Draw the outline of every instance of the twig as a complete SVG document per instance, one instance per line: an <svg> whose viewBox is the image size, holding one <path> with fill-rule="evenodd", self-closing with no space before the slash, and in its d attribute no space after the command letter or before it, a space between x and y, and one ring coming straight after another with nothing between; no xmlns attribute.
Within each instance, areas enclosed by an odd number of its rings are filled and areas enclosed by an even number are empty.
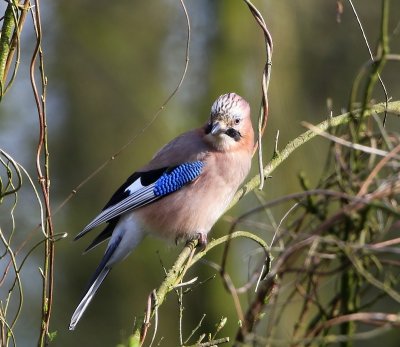
<svg viewBox="0 0 400 347"><path fill-rule="evenodd" d="M203 315L200 320L196 327L193 329L188 337L184 342L186 344L192 337L201 326L203 321L206 316L206 314L203 314Z"/></svg>
<svg viewBox="0 0 400 347"><path fill-rule="evenodd" d="M153 291L151 296L153 303L152 307L154 307L154 319L155 323L154 326L154 330L151 341L149 345L149 347L151 347L152 346L156 336L158 329L158 320L159 322L158 315L158 306L157 299L155 291Z"/></svg>
<svg viewBox="0 0 400 347"><path fill-rule="evenodd" d="M148 296L147 302L146 311L143 321L143 323L140 328L140 346L142 346L145 339L147 335L148 327L149 329L152 314L153 300L153 295L154 291L152 291ZM138 335L135 332L134 335Z"/></svg>
<svg viewBox="0 0 400 347"><path fill-rule="evenodd" d="M259 189L262 190L264 184L262 150L262 137L266 127L268 118L269 111L268 104L268 90L271 73L273 44L272 38L268 30L264 19L258 9L254 6L250 0L242 0L246 3L255 19L263 31L265 40L266 56L266 62L263 73L262 78L262 100L260 110L260 114L258 120L258 126L257 141L254 148L254 152L258 147L258 156L259 170L260 180Z"/></svg>
<svg viewBox="0 0 400 347"><path fill-rule="evenodd" d="M224 337L226 338L223 338L206 342L202 343L197 343L193 345L186 347L214 347L222 344L227 343L230 341L229 337Z"/></svg>
<svg viewBox="0 0 400 347"><path fill-rule="evenodd" d="M400 152L400 143L399 145L389 152L386 157L385 157L376 165L367 178L364 182L357 195L357 196L361 196L367 193L368 188L370 184L371 184L373 179L378 173L386 164L387 162L393 158L397 157L399 157L395 155L399 152Z"/></svg>
<svg viewBox="0 0 400 347"><path fill-rule="evenodd" d="M400 319L399 315L395 314L391 314L378 312L357 312L359 313L354 313L337 317L322 323L322 324L313 331L308 335L315 336L320 331L329 327L353 321L361 321L367 324L378 325L390 324L395 326L400 327Z"/></svg>
<svg viewBox="0 0 400 347"><path fill-rule="evenodd" d="M30 5L30 0L25 0L23 5L17 6L21 11L20 17L17 17L16 12L15 5L9 2L4 19L2 31L0 37L0 100L14 80L19 63L20 50L19 45L19 37L23 27ZM8 84L6 85L8 73L13 60L14 52L17 47L17 57L15 62L15 66L12 77L9 80Z"/></svg>
<svg viewBox="0 0 400 347"><path fill-rule="evenodd" d="M305 127L315 132L319 135L328 139L334 142L347 147L367 153L374 154L379 156L386 157L389 153L389 152L382 150L370 147L356 143L351 142L335 136L326 132L311 124L307 122L304 121L300 123ZM398 156L394 156L395 158L400 159L400 157Z"/></svg>
<svg viewBox="0 0 400 347"><path fill-rule="evenodd" d="M0 36L0 100L4 93L5 87L5 83L6 75L5 70L6 64L10 49L10 45L11 37L13 29L15 24L13 14L12 3L8 3L7 7L4 15L3 24Z"/></svg>
<svg viewBox="0 0 400 347"><path fill-rule="evenodd" d="M380 74L385 64L386 60L386 56L389 52L388 39L388 32L389 10L389 0L382 0L382 9L380 41L381 48L379 59L373 67L373 72L369 76L369 80L365 89L365 91L362 109L364 113L371 98L373 88L377 79L378 79L382 87L385 97L385 105L387 108L388 102L388 95L385 84L382 79ZM376 61L375 60L362 24L354 5L352 0L348 0L350 4L355 17L357 21L361 31L372 62ZM387 114L385 110L383 125L385 125ZM352 109L352 105L350 105L350 109Z"/></svg>
<svg viewBox="0 0 400 347"><path fill-rule="evenodd" d="M40 6L39 0L35 0L35 10L31 11L36 35L36 44L30 66L30 77L38 114L39 118L39 139L37 147L36 166L39 181L42 191L44 202L46 219L45 228L47 237L45 242L44 257L43 279L42 300L42 319L40 327L39 346L45 346L47 343L46 339L49 334L49 326L52 306L54 283L54 243L53 239L54 233L51 214L50 199L49 153L47 135L46 102L46 93L47 79L44 73L44 61L42 49L42 36ZM41 95L39 96L35 80L35 72L36 60L39 56L39 66L41 81ZM42 165L42 155L44 160Z"/></svg>

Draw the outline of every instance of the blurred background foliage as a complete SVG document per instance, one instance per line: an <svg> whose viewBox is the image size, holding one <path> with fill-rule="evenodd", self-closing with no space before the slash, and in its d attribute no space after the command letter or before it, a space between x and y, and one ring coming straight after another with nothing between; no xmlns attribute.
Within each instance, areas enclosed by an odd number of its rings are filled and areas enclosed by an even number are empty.
<svg viewBox="0 0 400 347"><path fill-rule="evenodd" d="M48 80L48 111L52 200L55 207L82 181L134 136L134 142L82 188L54 218L56 232L68 232L68 237L56 244L56 279L51 331L58 331L53 346L90 345L113 346L127 338L131 333L135 318L143 314L148 295L163 279L164 271L160 261L169 268L182 246L167 246L157 239L147 238L139 249L111 273L76 330L72 333L67 330L70 317L91 274L105 249L101 247L83 257L81 253L89 242L90 235L76 243L71 242L72 238L103 206L112 193L130 173L144 164L160 146L187 129L200 126L207 120L211 104L218 95L235 90L251 103L255 121L259 109L261 75L265 59L263 36L243 2L228 0L190 0L186 1L192 25L189 70L181 89L149 128L142 132L179 80L185 61L186 27L184 14L178 0L131 1L42 0L42 8L46 73ZM355 19L347 2L338 23L335 1L302 0L254 1L263 14L274 40L273 64L269 95L270 115L264 139L264 160L269 159L273 152L275 133L280 129L279 148L305 130L299 121L318 123L347 107L352 83L361 65L370 58ZM33 33L28 30L22 36L22 56L17 80L0 105L0 147L9 152L31 172L37 138L37 124L28 78L28 70ZM322 174L329 147L328 140L314 139L287 160L266 182L263 193L257 198L252 194L246 197L217 224L211 235L216 237L227 232L232 218L259 204L259 199L267 200L302 190L297 176L303 171L312 188ZM235 334L238 324L231 296L225 292L218 276L184 296L184 332L187 337L203 315L207 313L199 332L215 331L214 326L222 316L229 318L222 335L231 336ZM23 314L15 330L20 346L30 346L37 338L40 281L37 268L41 254L37 252L37 263L30 264L23 274L26 288ZM162 346L178 345L178 310L176 297L172 294L160 311L159 337L164 336ZM379 32L381 1L354 1L371 45L375 47ZM14 213L19 221L17 238L20 242L39 221L32 193L28 187ZM235 282L246 282L249 263L254 245L239 241L229 259ZM400 52L400 2L392 0L390 16L390 47L393 52ZM382 75L390 96L395 100L400 99L399 66L389 62ZM271 220L265 215L254 217L252 229L267 240L271 239ZM190 276L205 280L217 271L201 263L191 270ZM398 346L398 333L380 337L380 344L387 346ZM207 255L208 260L220 262L222 251L218 249ZM9 214L0 215L3 231L11 223ZM286 210L277 208L273 212L273 218L279 221ZM374 98L378 101L385 100L380 88L376 88ZM399 123L389 119L387 128L399 130ZM361 346L376 346L377 340L362 341ZM254 164L252 174L258 172Z"/></svg>

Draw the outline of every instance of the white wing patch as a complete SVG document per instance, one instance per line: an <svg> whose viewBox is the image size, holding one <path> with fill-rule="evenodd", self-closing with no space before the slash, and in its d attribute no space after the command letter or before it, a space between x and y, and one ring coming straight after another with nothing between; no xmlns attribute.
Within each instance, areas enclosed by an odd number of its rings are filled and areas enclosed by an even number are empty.
<svg viewBox="0 0 400 347"><path fill-rule="evenodd" d="M131 184L131 185L127 187L124 191L129 193L130 194L131 194L136 191L144 187L143 186L141 183L141 179L140 177L135 181Z"/></svg>

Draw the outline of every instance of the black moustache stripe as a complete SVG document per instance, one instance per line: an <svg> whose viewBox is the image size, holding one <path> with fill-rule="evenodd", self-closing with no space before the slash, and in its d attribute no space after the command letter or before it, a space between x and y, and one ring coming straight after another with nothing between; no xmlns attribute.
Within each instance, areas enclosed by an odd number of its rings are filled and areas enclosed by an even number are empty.
<svg viewBox="0 0 400 347"><path fill-rule="evenodd" d="M240 132L232 128L228 128L225 133L227 135L232 138L237 142L241 139L242 136L241 136Z"/></svg>

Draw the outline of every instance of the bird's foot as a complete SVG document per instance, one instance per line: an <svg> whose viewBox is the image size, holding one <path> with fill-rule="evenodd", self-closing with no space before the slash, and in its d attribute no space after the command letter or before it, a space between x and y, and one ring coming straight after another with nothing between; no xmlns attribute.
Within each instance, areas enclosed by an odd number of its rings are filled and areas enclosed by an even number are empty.
<svg viewBox="0 0 400 347"><path fill-rule="evenodd" d="M197 240L198 238L198 243L197 247L198 247L200 251L203 251L206 247L208 243L207 235L208 234L199 232L199 233L196 234Z"/></svg>
<svg viewBox="0 0 400 347"><path fill-rule="evenodd" d="M207 235L208 234L199 232L187 239L186 240L187 244L195 240L197 240L197 245L196 247L201 251L203 251L206 247L208 243ZM184 237L177 237L175 240L176 244L177 243Z"/></svg>

